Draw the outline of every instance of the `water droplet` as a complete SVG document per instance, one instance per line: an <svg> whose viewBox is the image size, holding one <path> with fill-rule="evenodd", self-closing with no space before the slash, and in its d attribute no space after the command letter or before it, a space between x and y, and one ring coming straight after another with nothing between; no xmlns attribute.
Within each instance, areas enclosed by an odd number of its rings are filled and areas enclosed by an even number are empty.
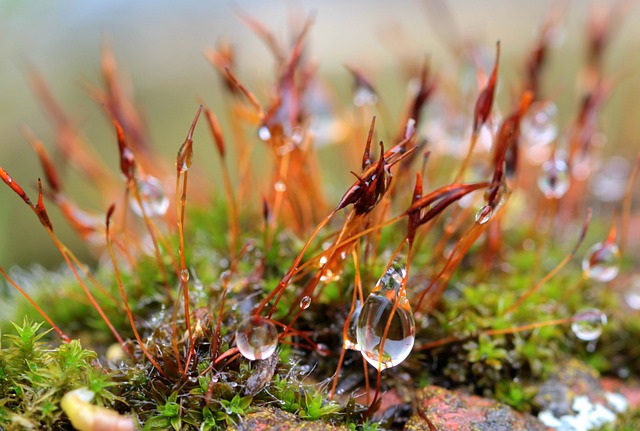
<svg viewBox="0 0 640 431"><path fill-rule="evenodd" d="M180 271L180 277L181 279L184 283L188 283L190 276L188 269L184 269Z"/></svg>
<svg viewBox="0 0 640 431"><path fill-rule="evenodd" d="M287 189L285 183L279 180L274 183L274 189L278 192L285 192Z"/></svg>
<svg viewBox="0 0 640 431"><path fill-rule="evenodd" d="M622 200L624 196L626 185L631 169L630 163L627 159L620 157L613 157L606 162L603 167L596 172L589 184L590 189L595 196L602 202L614 202Z"/></svg>
<svg viewBox="0 0 640 431"><path fill-rule="evenodd" d="M327 357L330 353L330 350L327 345L320 343L319 342L316 346L316 351L319 355L323 357Z"/></svg>
<svg viewBox="0 0 640 431"><path fill-rule="evenodd" d="M244 357L250 360L265 359L269 357L275 352L278 342L278 334L275 325L268 320L258 315L252 315L241 322L238 326L236 332L236 344L239 351Z"/></svg>
<svg viewBox="0 0 640 431"><path fill-rule="evenodd" d="M312 300L310 296L304 296L301 300L299 304L299 306L302 310L306 310L310 305Z"/></svg>
<svg viewBox="0 0 640 431"><path fill-rule="evenodd" d="M602 282L607 282L612 280L618 275L621 256L618 246L612 242L602 242L596 244L590 248L582 262L582 267L584 275L590 279Z"/></svg>
<svg viewBox="0 0 640 431"><path fill-rule="evenodd" d="M156 177L148 176L143 179L139 179L137 183L140 200L142 203L142 209L140 206L138 201L134 195L130 196L130 203L132 211L138 216L143 217L143 210L147 217L161 217L165 215L169 206L169 200L165 194L161 183Z"/></svg>
<svg viewBox="0 0 640 431"><path fill-rule="evenodd" d="M357 343L361 346L361 352L366 360L377 369L381 370L398 365L408 356L413 347L415 339L415 322L409 301L404 294L400 295L402 281L406 273L403 266L394 265L381 277L376 286L363 305L356 328Z"/></svg>
<svg viewBox="0 0 640 431"><path fill-rule="evenodd" d="M603 326L607 324L607 317L603 312L596 308L588 308L580 311L573 316L571 328L576 337L584 341L593 341L598 339L601 335Z"/></svg>
<svg viewBox="0 0 640 431"><path fill-rule="evenodd" d="M493 208L489 205L485 205L479 209L476 213L475 218L475 222L482 225L486 223L490 220L493 213Z"/></svg>
<svg viewBox="0 0 640 431"><path fill-rule="evenodd" d="M271 138L271 133L268 127L267 126L263 126L259 128L258 133L259 138L263 141L269 141Z"/></svg>
<svg viewBox="0 0 640 431"><path fill-rule="evenodd" d="M567 163L560 159L552 158L544 163L537 182L539 188L547 199L558 199L565 195L569 188L570 182L570 173Z"/></svg>
<svg viewBox="0 0 640 431"><path fill-rule="evenodd" d="M522 134L530 145L546 145L552 142L557 136L558 132L558 128L555 122L558 111L556 105L549 101L533 103L522 120L521 125L521 130Z"/></svg>
<svg viewBox="0 0 640 431"><path fill-rule="evenodd" d="M631 281L629 286L624 293L624 299L629 307L635 310L640 310L640 276L635 276Z"/></svg>
<svg viewBox="0 0 640 431"><path fill-rule="evenodd" d="M368 106L372 106L376 104L378 100L378 96L373 89L369 87L364 85L359 85L356 89L354 93L353 100L354 105L358 107Z"/></svg>
<svg viewBox="0 0 640 431"><path fill-rule="evenodd" d="M356 301L355 307L353 312L349 321L349 326L347 327L346 336L343 343L345 348L352 350L359 351L361 350L357 340L357 326L362 307L361 301Z"/></svg>

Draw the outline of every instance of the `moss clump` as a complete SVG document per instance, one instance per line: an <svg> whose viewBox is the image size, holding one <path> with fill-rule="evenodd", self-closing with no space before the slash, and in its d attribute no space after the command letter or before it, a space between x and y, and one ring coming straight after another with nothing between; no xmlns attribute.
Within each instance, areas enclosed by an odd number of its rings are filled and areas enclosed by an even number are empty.
<svg viewBox="0 0 640 431"><path fill-rule="evenodd" d="M96 403L133 414L144 430L222 430L259 416L292 417L360 430L404 426L417 387L433 384L496 398L523 412L535 412L537 387L571 357L580 357L605 374L621 367L636 375L639 327L610 293L611 280L589 280L575 262L586 237L612 246L619 240L608 208L591 217L584 179L561 170L596 160L596 121L605 93L599 29L590 31L590 60L583 71L592 78L580 84L583 95L567 133L566 164L556 135L542 144L531 128L550 102L540 91L540 63L522 78L518 104L502 119L493 110L500 60L500 44L488 79L479 90L472 115L449 111L471 95L457 93L455 81L441 87L440 100L431 100L437 83L425 65L406 69L419 70L398 130L385 130L374 119L377 92L363 73L353 70L355 112L342 123L365 148L354 157L353 145L331 148L361 169L339 199L325 197L314 142L314 70L303 55L306 27L286 54L278 48L278 76L265 106L239 81L229 46L220 46L211 60L226 85L226 108L231 114L226 134L212 111L201 105L176 158L175 170L161 168L141 134L141 123L122 99L113 57L104 52L105 104L115 130L123 182L97 174L97 165L65 121L56 123L72 166L95 183L107 203L106 217L90 218L64 195L57 171L42 144L33 142L45 172L45 184L38 183L38 199L34 199L2 168L0 177L32 210L70 267L53 282L45 272L15 279L1 270L5 277L55 329L65 343L54 349L43 343L39 325L25 321L15 335L6 335L0 360L0 421L7 425L64 429L70 426L59 407L59 399L70 390L84 385L96 394ZM94 275L79 264L54 233L43 196L49 196L85 240L96 247L104 262ZM206 121L217 151L223 196L209 202L194 159L194 134L199 121ZM594 353L596 336L586 343L569 331L577 312L588 306L604 312L615 322L602 330L601 347ZM433 126L460 118L469 125L466 152L429 147ZM267 344L278 353L264 358L237 342L239 323L255 321L277 332L277 339L253 339L253 333L241 333L253 343ZM266 151L273 171L267 179L254 180L250 154L258 147ZM372 420L386 391L404 402ZM447 115L430 121L423 112L428 102ZM373 290L386 308L362 307ZM539 51L550 49L544 36L528 58L539 61ZM629 221L631 192L626 193L620 218ZM66 338L65 332L85 339L95 353ZM228 136L232 135L237 160L229 159ZM549 160L543 164L530 154L543 150ZM484 138L491 142L491 151L477 147ZM259 198L254 189L266 184L266 191ZM386 137L378 146L376 132ZM590 265L603 265L593 255ZM361 330L354 340L354 323Z"/></svg>

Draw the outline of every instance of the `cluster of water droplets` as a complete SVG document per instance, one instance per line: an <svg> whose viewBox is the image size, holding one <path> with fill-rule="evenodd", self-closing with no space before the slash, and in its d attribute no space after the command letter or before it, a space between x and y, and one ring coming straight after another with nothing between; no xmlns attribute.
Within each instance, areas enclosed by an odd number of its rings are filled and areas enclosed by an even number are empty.
<svg viewBox="0 0 640 431"><path fill-rule="evenodd" d="M238 326L236 330L236 345L240 353L246 358L250 360L259 360L269 358L276 350L278 343L278 333L274 324L269 320L257 315L253 315L244 319Z"/></svg>
<svg viewBox="0 0 640 431"><path fill-rule="evenodd" d="M595 244L589 249L582 262L582 267L584 276L592 280L603 282L607 282L612 280L618 275L620 266L621 255L618 247L614 241L606 241Z"/></svg>
<svg viewBox="0 0 640 431"><path fill-rule="evenodd" d="M158 179L152 176L146 176L137 180L138 193L142 207L134 194L130 195L130 205L133 212L140 217L146 216L151 218L158 217L163 217L166 213L169 207L170 202L164 191L162 184Z"/></svg>
<svg viewBox="0 0 640 431"><path fill-rule="evenodd" d="M408 299L404 293L403 280L406 276L406 271L403 265L394 263L378 281L375 287L363 305L356 327L356 337L357 343L364 358L377 369L381 370L398 365L408 356L413 347L415 339L415 321Z"/></svg>
<svg viewBox="0 0 640 431"><path fill-rule="evenodd" d="M588 308L578 312L573 316L571 328L576 337L580 339L580 340L592 342L597 340L600 336L602 334L603 326L607 324L607 316L600 310L596 308Z"/></svg>

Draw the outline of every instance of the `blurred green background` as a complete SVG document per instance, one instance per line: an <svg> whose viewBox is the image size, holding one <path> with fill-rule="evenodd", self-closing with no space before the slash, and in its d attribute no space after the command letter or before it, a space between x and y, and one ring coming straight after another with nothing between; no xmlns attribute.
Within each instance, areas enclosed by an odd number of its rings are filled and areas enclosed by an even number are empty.
<svg viewBox="0 0 640 431"><path fill-rule="evenodd" d="M232 8L239 8L261 20L284 41L289 35L287 22L294 11L315 12L315 24L310 37L311 55L319 63L321 73L339 83L341 91L349 88L350 79L342 65L354 65L372 74L383 95L395 91L404 96L404 87L397 83L380 82L398 70L390 36L399 32L405 35L403 50L421 57L429 53L435 72L442 71L450 56L434 25L433 2L414 0L377 0L359 1L337 0L264 1L188 1L62 0L58 1L0 0L0 164L33 195L35 180L41 173L37 158L18 130L22 124L28 125L51 149L54 135L24 77L27 63L41 71L60 103L109 164L117 169L116 150L111 127L83 87L87 83L100 83L100 48L103 41L109 39L123 75L134 85L136 102L144 114L155 147L168 157L174 157L197 107L197 96L214 106L221 92L217 80L202 51L224 37L236 46L240 75L264 99L266 82L272 77L273 63L263 44L235 15ZM515 77L552 1L510 0L458 0L447 3L461 32L492 52L496 40L502 40L503 60L501 65L502 109L508 109L508 90L516 85ZM640 97L637 54L640 48L640 8L634 8L616 34L607 57L608 69L621 81L606 110L603 127L619 153L634 154L640 131L636 104ZM61 261L50 240L26 206L3 185L0 189L0 265L6 268L15 265L27 266L36 262L54 268ZM575 107L575 73L583 57L585 26L590 1L570 2L561 44L552 51L547 79L551 91L560 95L560 111ZM51 206L54 225L65 243L86 257L86 250ZM65 174L65 184L75 184L74 195L80 203L95 201L76 175ZM211 155L209 141L196 151ZM198 131L207 142L206 131Z"/></svg>

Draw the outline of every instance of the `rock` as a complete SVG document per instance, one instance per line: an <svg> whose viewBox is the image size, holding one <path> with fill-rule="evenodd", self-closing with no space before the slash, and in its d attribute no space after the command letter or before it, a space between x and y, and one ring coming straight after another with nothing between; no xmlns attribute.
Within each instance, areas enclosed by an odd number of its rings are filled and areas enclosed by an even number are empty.
<svg viewBox="0 0 640 431"><path fill-rule="evenodd" d="M618 393L625 397L628 403L629 409L636 409L640 408L640 384L637 382L631 383L617 379L611 378L603 378L601 383L604 390L613 393Z"/></svg>
<svg viewBox="0 0 640 431"><path fill-rule="evenodd" d="M545 426L533 416L517 412L510 407L498 402L480 397L447 390L439 387L430 386L418 391L417 395L419 411L413 415L405 427L405 431L433 431L423 416L431 421L436 430L447 431L548 431Z"/></svg>
<svg viewBox="0 0 640 431"><path fill-rule="evenodd" d="M247 415L235 426L229 427L227 431L348 431L348 428L341 426L334 426L321 421L305 421L292 414L276 408L259 408L254 412Z"/></svg>
<svg viewBox="0 0 640 431"><path fill-rule="evenodd" d="M575 359L571 359L567 362L559 365L556 372L539 387L539 391L534 401L540 409L538 417L545 424L559 431L588 431L598 429L607 424L613 424L616 420L617 414L622 413L628 409L628 401L626 397L619 393L608 392L604 389L598 374L587 365Z"/></svg>

